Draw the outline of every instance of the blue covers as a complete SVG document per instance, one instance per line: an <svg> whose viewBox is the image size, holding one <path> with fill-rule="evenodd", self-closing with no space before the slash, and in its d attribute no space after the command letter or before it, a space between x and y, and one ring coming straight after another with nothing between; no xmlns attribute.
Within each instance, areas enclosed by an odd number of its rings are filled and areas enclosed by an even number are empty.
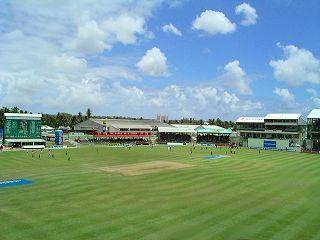
<svg viewBox="0 0 320 240"><path fill-rule="evenodd" d="M228 157L230 156L224 155L212 155L203 157L205 159L210 160L214 160L222 158Z"/></svg>
<svg viewBox="0 0 320 240"><path fill-rule="evenodd" d="M5 187L10 187L20 185L31 184L32 182L32 181L25 179L13 179L15 180L1 181L0 182L0 188Z"/></svg>

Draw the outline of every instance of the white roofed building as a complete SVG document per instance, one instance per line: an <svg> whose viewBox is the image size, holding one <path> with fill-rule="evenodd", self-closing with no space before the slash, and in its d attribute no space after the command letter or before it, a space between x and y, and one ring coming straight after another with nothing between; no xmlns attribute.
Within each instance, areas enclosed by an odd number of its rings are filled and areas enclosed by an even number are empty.
<svg viewBox="0 0 320 240"><path fill-rule="evenodd" d="M291 125L291 123L295 123L301 125L305 125L306 123L303 119L301 114L289 113L285 114L281 113L282 114L268 114L264 117L265 123L273 123L271 122L277 123L288 123L288 125ZM283 124L279 124L281 125Z"/></svg>
<svg viewBox="0 0 320 240"><path fill-rule="evenodd" d="M308 132L307 137L308 138L307 143L307 148L311 150L314 150L319 151L320 149L320 109L313 109L309 114L307 117Z"/></svg>
<svg viewBox="0 0 320 240"><path fill-rule="evenodd" d="M306 121L303 119L301 114L295 114L289 113L287 114L268 114L265 118L265 126L266 138L271 139L290 139L292 145L302 145L304 140L305 140L307 131L306 126Z"/></svg>
<svg viewBox="0 0 320 240"><path fill-rule="evenodd" d="M247 146L248 137L249 138L264 138L266 137L265 133L265 129L264 118L262 117L239 117L236 121L236 128L240 135L241 142L242 146Z"/></svg>
<svg viewBox="0 0 320 240"><path fill-rule="evenodd" d="M264 117L242 117L238 118L236 122L237 130L240 134L242 142L244 146L250 146L250 142L258 142L258 140L264 141L265 140L279 140L279 146L280 144L280 139L282 145L281 149L286 149L290 147L296 147L301 146L306 138L307 131L306 127L306 123L301 114L289 113L272 113L267 115Z"/></svg>
<svg viewBox="0 0 320 240"><path fill-rule="evenodd" d="M308 122L309 120L313 120L311 121L315 120L320 119L320 109L313 109L309 114L307 117Z"/></svg>

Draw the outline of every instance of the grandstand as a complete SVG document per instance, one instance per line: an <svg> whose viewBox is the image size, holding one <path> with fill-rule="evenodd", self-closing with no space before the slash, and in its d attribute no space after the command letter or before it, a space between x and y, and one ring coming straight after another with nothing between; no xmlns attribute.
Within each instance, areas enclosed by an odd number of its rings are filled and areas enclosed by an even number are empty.
<svg viewBox="0 0 320 240"><path fill-rule="evenodd" d="M241 143L245 146L256 148L273 148L278 149L299 148L303 144L306 137L306 123L303 119L301 114L267 114L264 118L260 117L257 118L253 117L240 117L236 122L237 129L240 133L241 139Z"/></svg>
<svg viewBox="0 0 320 240"><path fill-rule="evenodd" d="M170 126L167 124L156 120L150 119L140 119L136 120L128 119L101 119L91 118L74 126L74 131L89 134L95 138L93 139L97 141L118 142L137 142L145 143L150 142L157 132L159 126Z"/></svg>
<svg viewBox="0 0 320 240"><path fill-rule="evenodd" d="M226 129L219 126L213 125L202 125L198 127L197 126L196 132L197 130L197 142L200 143L212 143L220 145L230 144L230 136L233 132L232 129Z"/></svg>
<svg viewBox="0 0 320 240"><path fill-rule="evenodd" d="M307 135L306 147L308 150L319 151L320 149L320 109L313 109L307 117L308 134Z"/></svg>
<svg viewBox="0 0 320 240"><path fill-rule="evenodd" d="M124 142L142 140L149 143L156 138L158 143L194 143L198 142L203 143L221 143L226 144L230 142L230 136L233 130L211 125L198 125L176 124L170 124L151 119L140 119L136 120L124 119L99 119L91 118L74 126L74 131L88 134L96 140L112 142L113 141L118 142L116 141Z"/></svg>
<svg viewBox="0 0 320 240"><path fill-rule="evenodd" d="M187 143L196 142L197 133L196 129L200 126L199 125L195 125L175 124L171 124L171 125L159 127L158 130L158 142L161 143L176 142L183 143Z"/></svg>
<svg viewBox="0 0 320 240"><path fill-rule="evenodd" d="M267 135L266 134L267 138L276 139L290 139L290 144L295 145L302 145L303 141L306 136L306 123L303 119L301 114L268 114L265 118L265 127Z"/></svg>
<svg viewBox="0 0 320 240"><path fill-rule="evenodd" d="M266 138L265 129L264 118L262 117L239 117L236 121L237 131L239 132L241 140L240 141L240 145L243 146L247 147L248 145L248 138Z"/></svg>
<svg viewBox="0 0 320 240"><path fill-rule="evenodd" d="M214 125L191 125L177 124L173 124L169 127L159 127L158 132L158 142L163 143L171 142L190 143L201 143L222 144L228 144L230 141L230 136L232 133L232 129L227 129Z"/></svg>

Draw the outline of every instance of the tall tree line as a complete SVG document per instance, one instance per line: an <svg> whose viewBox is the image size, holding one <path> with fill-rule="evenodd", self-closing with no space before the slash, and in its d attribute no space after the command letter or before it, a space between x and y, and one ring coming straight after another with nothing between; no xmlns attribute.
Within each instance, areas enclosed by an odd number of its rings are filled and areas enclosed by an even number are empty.
<svg viewBox="0 0 320 240"><path fill-rule="evenodd" d="M225 128L235 128L235 124L236 126L235 122L231 121L224 121L219 118L215 119L209 119L208 122L210 125L215 125Z"/></svg>
<svg viewBox="0 0 320 240"><path fill-rule="evenodd" d="M67 113L63 112L59 112L56 114L42 114L42 124L45 125L47 125L56 128L61 127L59 126L69 127L73 128L73 126L88 119L88 117L84 115L80 112L76 115L74 115Z"/></svg>
<svg viewBox="0 0 320 240"><path fill-rule="evenodd" d="M169 120L169 123L174 124L196 124L201 125L205 123L206 122L210 125L216 125L225 128L234 128L235 126L235 122L231 121L224 121L219 118L215 119L208 119L207 121L201 120L203 119L188 118L181 118L183 119L175 120Z"/></svg>
<svg viewBox="0 0 320 240"><path fill-rule="evenodd" d="M73 128L77 124L86 120L92 117L95 118L105 118L105 116L96 116L92 115L92 112L90 108L87 108L85 116L80 112L75 115L68 113L63 112L59 112L56 114L42 114L42 124L50 126L56 128L63 126ZM210 125L215 125L220 126L226 128L235 128L235 123L231 121L224 121L219 118L215 119L208 119L208 121L200 120L193 118L184 118L177 120L169 120L169 123L182 124L198 124L200 125L206 122ZM17 107L8 108L3 106L0 110L0 127L4 127L4 113L32 113L25 110L23 110ZM120 117L118 116L107 116L107 118L111 118L118 119L116 118L138 119L142 119L142 117L140 118Z"/></svg>

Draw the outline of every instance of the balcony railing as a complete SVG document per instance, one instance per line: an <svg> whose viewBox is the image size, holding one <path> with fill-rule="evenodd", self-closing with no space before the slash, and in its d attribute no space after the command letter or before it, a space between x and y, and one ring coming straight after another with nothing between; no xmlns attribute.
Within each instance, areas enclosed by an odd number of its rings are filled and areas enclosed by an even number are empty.
<svg viewBox="0 0 320 240"><path fill-rule="evenodd" d="M249 131L263 131L266 129L262 128L256 128L242 127L238 127L237 130L238 130L242 131L240 130Z"/></svg>
<svg viewBox="0 0 320 240"><path fill-rule="evenodd" d="M265 122L266 127L267 125L280 126L296 126L299 124L296 122Z"/></svg>
<svg viewBox="0 0 320 240"><path fill-rule="evenodd" d="M308 131L315 132L320 132L320 127L312 126L308 126Z"/></svg>

